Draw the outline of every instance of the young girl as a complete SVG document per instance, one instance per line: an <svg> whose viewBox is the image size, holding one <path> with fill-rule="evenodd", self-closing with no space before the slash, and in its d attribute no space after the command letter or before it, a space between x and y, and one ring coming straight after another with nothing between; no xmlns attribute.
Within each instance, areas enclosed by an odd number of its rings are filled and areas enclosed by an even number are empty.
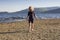
<svg viewBox="0 0 60 40"><path fill-rule="evenodd" d="M28 16L28 21L30 29L29 27L29 31L33 31L34 27L34 18L35 16L34 9L31 5L29 8L28 14L27 18Z"/></svg>

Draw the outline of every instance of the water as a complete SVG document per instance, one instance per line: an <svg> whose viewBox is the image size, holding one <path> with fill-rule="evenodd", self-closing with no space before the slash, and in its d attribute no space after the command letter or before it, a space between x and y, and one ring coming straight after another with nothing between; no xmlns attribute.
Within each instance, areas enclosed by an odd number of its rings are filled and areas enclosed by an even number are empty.
<svg viewBox="0 0 60 40"><path fill-rule="evenodd" d="M26 13L14 13L12 14L12 13L7 13L7 14L4 14L2 13L0 14L0 22L13 22L13 21L20 21L24 19L20 19L20 18L17 19L11 19L11 17L21 17L21 18L26 18L27 17L27 14ZM56 18L59 19L60 18L60 13L36 13L35 15L37 16L37 18L40 18L40 19L56 19ZM9 19L5 19L5 18L9 18ZM11 19L11 20L10 19Z"/></svg>
<svg viewBox="0 0 60 40"><path fill-rule="evenodd" d="M38 17L38 18L45 19L57 19L55 18L59 19L60 17L60 13L43 13L39 14L40 13L36 14Z"/></svg>

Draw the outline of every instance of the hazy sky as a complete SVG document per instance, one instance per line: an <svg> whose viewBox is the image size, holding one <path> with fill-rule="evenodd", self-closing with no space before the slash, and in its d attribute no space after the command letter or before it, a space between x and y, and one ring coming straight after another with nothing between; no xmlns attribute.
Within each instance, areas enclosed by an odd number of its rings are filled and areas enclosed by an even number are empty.
<svg viewBox="0 0 60 40"><path fill-rule="evenodd" d="M60 0L0 0L0 13L1 11L5 11L12 12L22 10L28 8L30 5L34 7L45 7L56 6L60 6Z"/></svg>

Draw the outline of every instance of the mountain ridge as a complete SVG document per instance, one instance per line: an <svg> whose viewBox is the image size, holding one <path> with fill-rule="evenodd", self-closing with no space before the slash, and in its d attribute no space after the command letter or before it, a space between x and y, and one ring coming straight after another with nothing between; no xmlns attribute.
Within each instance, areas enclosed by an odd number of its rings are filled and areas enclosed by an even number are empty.
<svg viewBox="0 0 60 40"><path fill-rule="evenodd" d="M42 8L33 8L35 9L34 12L39 13L60 13L60 7L44 7ZM28 13L28 9L24 9L24 10L13 12L11 13ZM8 12L0 12L1 13L10 13Z"/></svg>

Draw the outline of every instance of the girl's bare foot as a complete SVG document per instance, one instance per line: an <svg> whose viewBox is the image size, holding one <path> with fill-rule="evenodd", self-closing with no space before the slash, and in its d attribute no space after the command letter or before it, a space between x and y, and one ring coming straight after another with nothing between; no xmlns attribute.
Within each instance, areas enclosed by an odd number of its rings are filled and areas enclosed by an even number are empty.
<svg viewBox="0 0 60 40"><path fill-rule="evenodd" d="M34 30L33 28L32 31Z"/></svg>

